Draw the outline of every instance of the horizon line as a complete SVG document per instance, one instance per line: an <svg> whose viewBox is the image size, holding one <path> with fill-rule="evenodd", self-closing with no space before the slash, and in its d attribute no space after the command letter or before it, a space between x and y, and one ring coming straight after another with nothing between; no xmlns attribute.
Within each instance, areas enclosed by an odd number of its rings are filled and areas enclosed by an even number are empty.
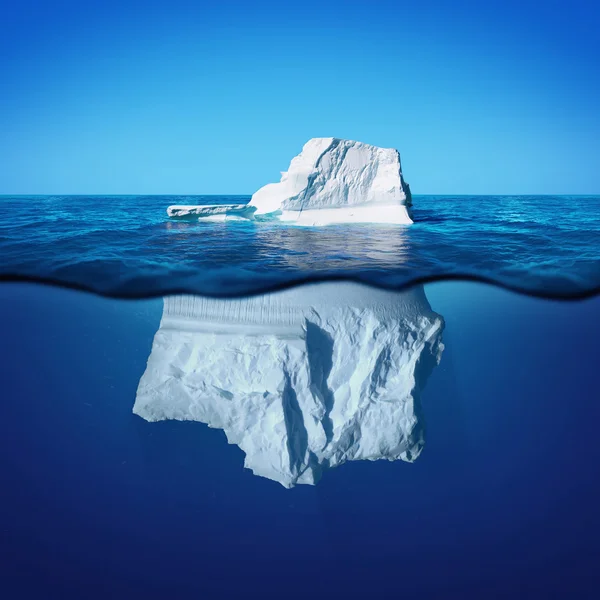
<svg viewBox="0 0 600 600"><path fill-rule="evenodd" d="M0 193L0 198L13 197L30 197L34 196L45 197L53 196L74 197L78 196L93 197L121 197L130 196L134 197L163 196L215 197L251 197L253 193L246 194L234 193L141 193L132 193L68 193L44 192L46 193ZM518 193L467 193L429 192L427 193L412 193L412 197L427 196L446 196L463 197L480 196L487 197L502 196L506 197L537 196L541 197L548 196L594 197L600 197L600 192L590 193L528 193L524 192Z"/></svg>

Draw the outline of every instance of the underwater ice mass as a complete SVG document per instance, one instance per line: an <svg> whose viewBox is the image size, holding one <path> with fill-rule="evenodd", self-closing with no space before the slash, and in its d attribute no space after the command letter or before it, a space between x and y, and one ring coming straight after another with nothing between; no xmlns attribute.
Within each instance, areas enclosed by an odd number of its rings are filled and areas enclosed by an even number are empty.
<svg viewBox="0 0 600 600"><path fill-rule="evenodd" d="M228 205L196 206L176 205L168 207L167 214L171 217L197 216L204 219L225 220L244 218L269 217L292 224L313 226L340 223L374 223L407 224L412 223L408 210L411 204L410 190L402 176L399 151L392 149L385 149L359 142L332 138L313 138L305 144L300 154L292 159L287 172L282 172L280 182L266 185L254 193L248 205Z"/></svg>
<svg viewBox="0 0 600 600"><path fill-rule="evenodd" d="M162 320L155 336L147 367L140 381L133 412L149 421L168 419L199 421L224 430L230 444L236 444L246 453L245 466L258 475L277 481L288 488L298 484L316 484L325 470L352 460L416 460L424 444L420 412L420 392L442 353L443 319L431 309L421 285L399 294L352 283L346 282L309 285L253 298L224 300L189 296L165 297Z"/></svg>

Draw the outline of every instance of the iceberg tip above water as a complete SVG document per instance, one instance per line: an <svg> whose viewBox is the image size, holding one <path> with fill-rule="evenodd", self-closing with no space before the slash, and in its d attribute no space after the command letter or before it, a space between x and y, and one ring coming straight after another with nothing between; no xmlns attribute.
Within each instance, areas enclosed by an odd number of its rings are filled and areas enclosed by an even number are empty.
<svg viewBox="0 0 600 600"><path fill-rule="evenodd" d="M252 197L249 205L256 207L256 215L278 214L280 220L305 225L320 225L332 223L365 222L404 224L412 223L408 210L411 204L410 188L403 180L399 152L394 149L386 149L359 142L334 138L313 138L305 144L300 154L292 159L288 172L283 172L279 183L269 184L259 189Z"/></svg>
<svg viewBox="0 0 600 600"><path fill-rule="evenodd" d="M334 138L313 138L306 143L299 155L293 158L287 171L281 173L281 181L267 184L254 193L249 205L170 206L167 211L170 217L196 217L214 220L227 220L232 217L252 219L256 217L266 217L293 224L313 226L341 223L369 223L412 224L409 211L411 204L410 188L403 179L399 152L394 149L386 149L359 142Z"/></svg>

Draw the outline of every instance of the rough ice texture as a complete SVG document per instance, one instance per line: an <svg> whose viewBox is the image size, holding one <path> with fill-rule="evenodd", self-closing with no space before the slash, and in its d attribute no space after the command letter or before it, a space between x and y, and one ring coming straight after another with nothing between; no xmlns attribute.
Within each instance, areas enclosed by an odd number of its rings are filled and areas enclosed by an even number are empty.
<svg viewBox="0 0 600 600"><path fill-rule="evenodd" d="M255 210L242 203L238 205L173 205L168 207L167 211L168 217L176 217L183 218L196 217L201 218L220 217L224 218L229 216L250 217Z"/></svg>
<svg viewBox="0 0 600 600"><path fill-rule="evenodd" d="M149 421L168 419L199 421L224 430L229 443L236 444L246 453L245 466L260 475L288 486L317 483L323 471L351 460L415 460L423 446L423 429L420 414L419 394L429 374L441 357L443 319L431 310L421 286L399 294L370 288L354 283L326 283L306 286L254 298L222 300L188 296L166 297L161 325L155 336L147 367L140 381L133 412Z"/></svg>
<svg viewBox="0 0 600 600"><path fill-rule="evenodd" d="M381 148L359 142L334 138L313 138L305 144L300 154L293 159L287 172L283 172L279 183L268 184L257 191L252 197L250 206L256 207L256 215L276 215L283 220L309 225L345 222L369 222L403 224L412 223L408 210L411 204L410 191L402 176L400 156L397 150Z"/></svg>

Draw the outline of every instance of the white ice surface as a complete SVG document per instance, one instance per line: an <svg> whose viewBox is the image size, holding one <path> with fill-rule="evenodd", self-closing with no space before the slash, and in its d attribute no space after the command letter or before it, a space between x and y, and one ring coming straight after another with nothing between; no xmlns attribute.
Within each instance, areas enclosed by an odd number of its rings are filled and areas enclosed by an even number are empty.
<svg viewBox="0 0 600 600"><path fill-rule="evenodd" d="M307 142L299 155L293 158L287 172L283 172L279 183L268 184L257 191L252 197L250 206L256 207L256 215L287 215L286 220L302 222L304 211L326 210L319 216L308 216L305 224L326 224L340 222L389 222L405 224L413 223L407 210L410 205L410 192L402 177L399 152L394 149L386 149L359 142L334 138L314 138ZM350 214L349 208L354 209L354 215Z"/></svg>
<svg viewBox="0 0 600 600"><path fill-rule="evenodd" d="M293 158L287 172L282 172L280 182L267 185L256 191L248 205L170 206L167 210L169 217L182 217L197 216L202 219L219 220L228 220L233 217L252 219L258 217L278 219L293 224L314 226L341 223L372 223L411 224L412 220L408 210L411 204L410 191L402 176L399 152L394 149L386 149L359 142L334 138L313 138L305 144L300 154Z"/></svg>
<svg viewBox="0 0 600 600"><path fill-rule="evenodd" d="M300 211L283 210L279 216L280 221L296 225L315 226L349 223L403 224L407 224L407 211L405 206L399 205L375 205L373 206L357 206L326 209L311 209Z"/></svg>
<svg viewBox="0 0 600 600"><path fill-rule="evenodd" d="M199 421L224 430L229 443L236 444L246 453L245 466L258 475L274 480L289 488L298 483L316 484L324 470L351 460L400 459L413 462L423 447L423 429L420 421L419 394L428 374L441 357L443 319L431 310L421 286L399 294L378 290L356 284L338 282L310 285L254 298L222 300L187 296L166 297L161 325L155 336L147 367L140 381L133 412L149 421L168 419Z"/></svg>
<svg viewBox="0 0 600 600"><path fill-rule="evenodd" d="M167 208L167 213L169 217L185 217L196 216L200 218L220 218L217 220L224 220L225 217L232 217L234 216L250 218L254 211L254 209L245 204L229 205L172 205Z"/></svg>

